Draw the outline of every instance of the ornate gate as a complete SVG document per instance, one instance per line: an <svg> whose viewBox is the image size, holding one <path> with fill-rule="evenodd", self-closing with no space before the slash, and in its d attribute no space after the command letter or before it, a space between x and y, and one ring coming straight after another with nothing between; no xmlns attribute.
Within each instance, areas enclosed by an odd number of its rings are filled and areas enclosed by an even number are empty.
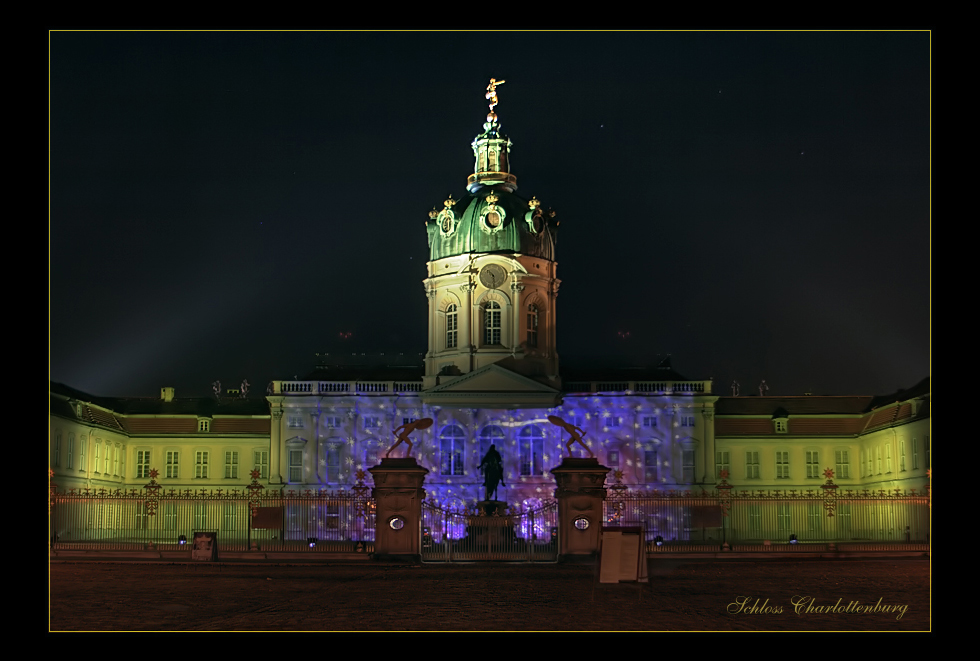
<svg viewBox="0 0 980 661"><path fill-rule="evenodd" d="M550 501L539 507L513 512L507 510L489 515L481 511L443 509L430 502L422 502L421 556L422 562L467 562L490 561L521 562L556 562L558 553L558 511L556 502Z"/></svg>

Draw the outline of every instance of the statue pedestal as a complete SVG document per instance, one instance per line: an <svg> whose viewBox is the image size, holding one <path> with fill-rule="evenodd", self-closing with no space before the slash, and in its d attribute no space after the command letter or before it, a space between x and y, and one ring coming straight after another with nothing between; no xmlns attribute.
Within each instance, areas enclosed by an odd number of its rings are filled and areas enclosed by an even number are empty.
<svg viewBox="0 0 980 661"><path fill-rule="evenodd" d="M378 466L368 469L372 475L374 483L372 495L376 503L375 559L417 560L420 554L421 506L425 496L423 487L424 477L429 471L419 466L414 458L383 458Z"/></svg>
<svg viewBox="0 0 980 661"><path fill-rule="evenodd" d="M559 525L559 557L594 555L598 551L600 531L603 524L603 503L606 493L604 481L611 468L600 465L596 458L564 458L561 464L550 471L555 477L557 484L555 496L558 503Z"/></svg>

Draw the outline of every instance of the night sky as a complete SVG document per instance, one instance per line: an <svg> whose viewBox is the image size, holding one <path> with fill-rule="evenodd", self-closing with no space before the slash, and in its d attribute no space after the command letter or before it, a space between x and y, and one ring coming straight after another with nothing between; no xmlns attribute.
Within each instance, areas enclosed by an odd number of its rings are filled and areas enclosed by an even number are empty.
<svg viewBox="0 0 980 661"><path fill-rule="evenodd" d="M178 396L207 396L217 378L227 389L247 377L257 397L271 379L307 375L321 353L425 353L427 301L422 288L428 251L424 224L449 193L462 198L473 163L470 144L488 113L484 90L490 78L504 79L496 112L513 145L511 163L522 197L536 196L558 213L558 343L562 364L651 365L670 353L674 369L692 379L715 378L715 393L728 395L733 378L747 395L765 377L772 395L889 393L915 384L930 372L930 34L926 32L53 32L50 38L50 378L96 396L158 396L160 386L174 386Z"/></svg>

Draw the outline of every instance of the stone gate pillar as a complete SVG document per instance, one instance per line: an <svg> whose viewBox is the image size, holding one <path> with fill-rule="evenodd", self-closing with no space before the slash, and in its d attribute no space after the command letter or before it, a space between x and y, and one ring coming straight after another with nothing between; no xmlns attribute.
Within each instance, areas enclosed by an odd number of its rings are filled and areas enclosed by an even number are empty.
<svg viewBox="0 0 980 661"><path fill-rule="evenodd" d="M419 466L414 458L383 458L378 466L368 469L375 483L372 492L376 508L375 558L416 560L420 557L421 507L425 494L423 487L424 477L429 471Z"/></svg>
<svg viewBox="0 0 980 661"><path fill-rule="evenodd" d="M599 464L596 458L564 458L561 464L550 471L555 477L557 484L555 495L558 502L559 526L559 556L564 557L593 555L598 552L600 530L603 524L603 503L606 493L604 486L605 477L611 469Z"/></svg>

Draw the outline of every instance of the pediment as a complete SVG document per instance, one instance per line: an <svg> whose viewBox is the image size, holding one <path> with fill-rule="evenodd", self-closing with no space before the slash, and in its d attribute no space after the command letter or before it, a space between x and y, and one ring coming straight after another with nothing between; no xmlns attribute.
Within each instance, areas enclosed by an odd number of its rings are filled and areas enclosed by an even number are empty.
<svg viewBox="0 0 980 661"><path fill-rule="evenodd" d="M441 384L421 393L421 398L428 404L490 407L498 408L549 407L557 405L560 401L561 391L495 364L491 364Z"/></svg>

